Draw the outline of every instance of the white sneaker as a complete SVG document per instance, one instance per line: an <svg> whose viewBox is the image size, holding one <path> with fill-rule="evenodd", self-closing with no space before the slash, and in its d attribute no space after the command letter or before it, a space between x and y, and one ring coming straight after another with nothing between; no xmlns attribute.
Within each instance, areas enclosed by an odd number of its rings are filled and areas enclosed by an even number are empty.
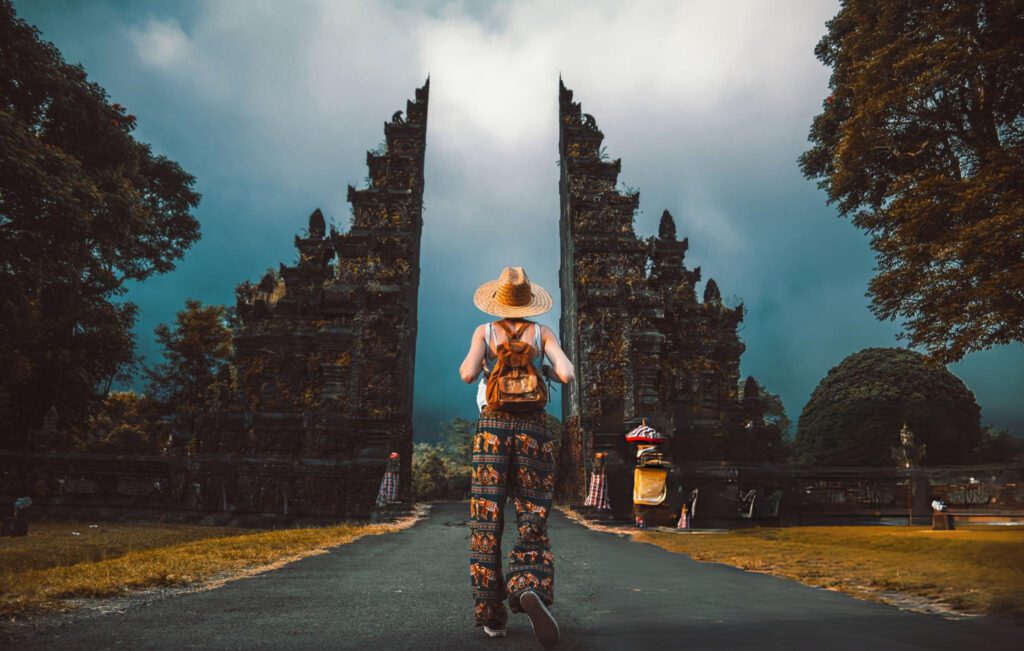
<svg viewBox="0 0 1024 651"><path fill-rule="evenodd" d="M483 628L485 633L490 637L502 637L507 636L508 632L506 628L492 628L485 625Z"/></svg>

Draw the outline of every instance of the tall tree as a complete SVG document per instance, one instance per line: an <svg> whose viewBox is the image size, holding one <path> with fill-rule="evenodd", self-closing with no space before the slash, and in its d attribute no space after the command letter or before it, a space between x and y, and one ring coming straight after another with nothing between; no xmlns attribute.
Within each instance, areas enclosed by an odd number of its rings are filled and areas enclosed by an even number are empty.
<svg viewBox="0 0 1024 651"><path fill-rule="evenodd" d="M233 349L233 332L229 325L232 319L229 308L218 305L203 306L199 301L187 298L185 308L177 313L174 327L160 323L155 329L156 339L163 347L166 361L146 371L150 380L149 393L160 402L175 419L178 429L186 431L194 438L199 434L198 421L201 414L215 406L230 387L229 365Z"/></svg>
<svg viewBox="0 0 1024 651"><path fill-rule="evenodd" d="M131 137L137 120L120 105L110 103L103 88L88 80L82 66L66 64L56 46L42 40L37 29L16 16L10 0L0 0L0 333L0 443L0 447L26 445L28 431L38 427L48 409L55 405L63 423L84 421L116 379L128 379L136 361L132 331L137 307L120 299L126 280L141 281L153 274L167 272L199 237L199 224L191 213L201 197L192 189L195 180L175 162L152 153L149 146Z"/></svg>
<svg viewBox="0 0 1024 651"><path fill-rule="evenodd" d="M440 424L441 443L443 448L455 459L468 465L471 461L473 439L475 435L475 423L462 418L454 418L449 421Z"/></svg>
<svg viewBox="0 0 1024 651"><path fill-rule="evenodd" d="M792 424L786 412L780 395L769 391L766 387L755 379L756 384L761 401L765 422L775 424L784 438L789 436ZM737 383L738 391L738 401L742 402L744 398L746 385L745 380L741 379Z"/></svg>
<svg viewBox="0 0 1024 651"><path fill-rule="evenodd" d="M137 394L132 391L111 391L103 400L100 408L83 423L71 428L71 447L78 451L109 453L159 453L165 448L167 434L166 427L159 417L159 407L150 396Z"/></svg>
<svg viewBox="0 0 1024 651"><path fill-rule="evenodd" d="M913 346L925 346L931 358L948 363L993 345L1024 341L1024 27L1024 0L846 0L814 51L818 59L833 69L823 112L814 118L809 137L814 146L798 159L805 175L818 181L840 213L868 232L877 255L878 273L869 283L872 310L880 319L904 319L904 337Z"/></svg>
<svg viewBox="0 0 1024 651"><path fill-rule="evenodd" d="M942 365L914 351L901 348L867 348L850 355L830 370L813 391L799 417L794 445L796 461L806 464L839 465L876 465L893 467L891 447L898 444L900 430L905 423L916 435L916 442L927 444L924 465L964 463L982 440L981 411L973 393L961 380Z"/></svg>

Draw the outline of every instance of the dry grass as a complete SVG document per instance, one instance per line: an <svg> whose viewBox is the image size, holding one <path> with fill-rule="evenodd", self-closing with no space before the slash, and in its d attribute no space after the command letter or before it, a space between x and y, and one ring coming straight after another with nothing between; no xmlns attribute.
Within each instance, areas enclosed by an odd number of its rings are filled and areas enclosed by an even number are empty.
<svg viewBox="0 0 1024 651"><path fill-rule="evenodd" d="M413 515L391 524L369 524L350 522L324 527L267 531L156 524L101 524L94 527L81 523L33 523L26 538L3 538L0 547L0 615L10 618L65 609L62 600L77 597L110 597L140 588L189 585L258 567L279 564L344 544L362 536L393 532L410 525L420 516Z"/></svg>
<svg viewBox="0 0 1024 651"><path fill-rule="evenodd" d="M685 553L698 560L724 563L745 569L787 577L807 584L844 591L863 598L887 601L885 593L910 594L963 612L1000 614L1024 619L1024 531L1013 529L962 529L951 531L934 531L926 527L842 526L754 528L713 535L693 535L662 532L640 532L634 534L634 541L653 543L670 551Z"/></svg>

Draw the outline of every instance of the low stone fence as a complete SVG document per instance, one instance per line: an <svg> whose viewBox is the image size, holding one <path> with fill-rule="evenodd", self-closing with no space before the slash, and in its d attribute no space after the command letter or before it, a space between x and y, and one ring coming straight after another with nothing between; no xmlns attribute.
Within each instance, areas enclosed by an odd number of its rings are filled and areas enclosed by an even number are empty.
<svg viewBox="0 0 1024 651"><path fill-rule="evenodd" d="M254 526L270 526L371 517L385 460L364 457L348 460L248 458L223 454L201 454L189 457L0 451L0 504L10 504L18 497L32 497L34 512L66 517L145 518ZM920 523L930 521L932 500L942 500L959 522L1024 520L1024 464L929 467L907 470L871 467L793 467L696 461L679 464L681 495L673 496L673 502L687 503L695 527L780 523L787 524L842 522L912 517ZM632 468L609 469L608 485L615 518L632 520Z"/></svg>
<svg viewBox="0 0 1024 651"><path fill-rule="evenodd" d="M681 474L680 487L695 527L736 526L746 524L807 524L882 521L906 517L923 524L931 521L933 499L942 501L959 522L1024 521L1024 464L996 464L965 466L941 466L906 469L870 467L792 467L707 461L694 461L677 464ZM632 517L632 467L608 468L608 492L615 520L629 521Z"/></svg>
<svg viewBox="0 0 1024 651"><path fill-rule="evenodd" d="M85 517L89 514L104 516L144 517L254 526L337 520L344 517L368 518L373 511L377 488L384 471L384 459L347 460L243 458L226 455L201 455L190 457L170 457L130 455L35 453L0 451L0 501L11 504L16 497L31 496L34 511Z"/></svg>
<svg viewBox="0 0 1024 651"><path fill-rule="evenodd" d="M791 497L801 518L816 517L910 516L926 519L931 517L933 501L940 501L950 510L959 515L975 514L983 519L995 519L1016 514L1024 516L1024 464L988 464L968 466L937 466L907 469L871 468L811 468L789 471L793 481Z"/></svg>

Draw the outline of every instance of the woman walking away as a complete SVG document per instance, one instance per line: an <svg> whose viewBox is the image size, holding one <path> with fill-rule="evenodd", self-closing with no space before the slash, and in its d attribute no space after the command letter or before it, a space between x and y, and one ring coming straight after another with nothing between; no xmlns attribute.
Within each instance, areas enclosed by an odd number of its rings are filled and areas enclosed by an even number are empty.
<svg viewBox="0 0 1024 651"><path fill-rule="evenodd" d="M546 528L555 480L555 455L544 409L548 398L545 379L565 383L573 380L573 367L550 329L525 318L549 312L553 303L549 292L530 282L522 267L506 267L498 279L482 284L473 296L476 307L501 319L475 328L468 353L459 370L465 383L472 383L483 373L478 402L481 408L472 450L472 485L470 503L470 564L475 620L491 638L507 635L505 599L511 612L526 612L539 643L547 648L558 642L559 630L548 608L553 602L554 561ZM518 535L509 556L507 579L502 570L502 543L505 499L510 498L516 510ZM546 355L552 366L542 363Z"/></svg>

